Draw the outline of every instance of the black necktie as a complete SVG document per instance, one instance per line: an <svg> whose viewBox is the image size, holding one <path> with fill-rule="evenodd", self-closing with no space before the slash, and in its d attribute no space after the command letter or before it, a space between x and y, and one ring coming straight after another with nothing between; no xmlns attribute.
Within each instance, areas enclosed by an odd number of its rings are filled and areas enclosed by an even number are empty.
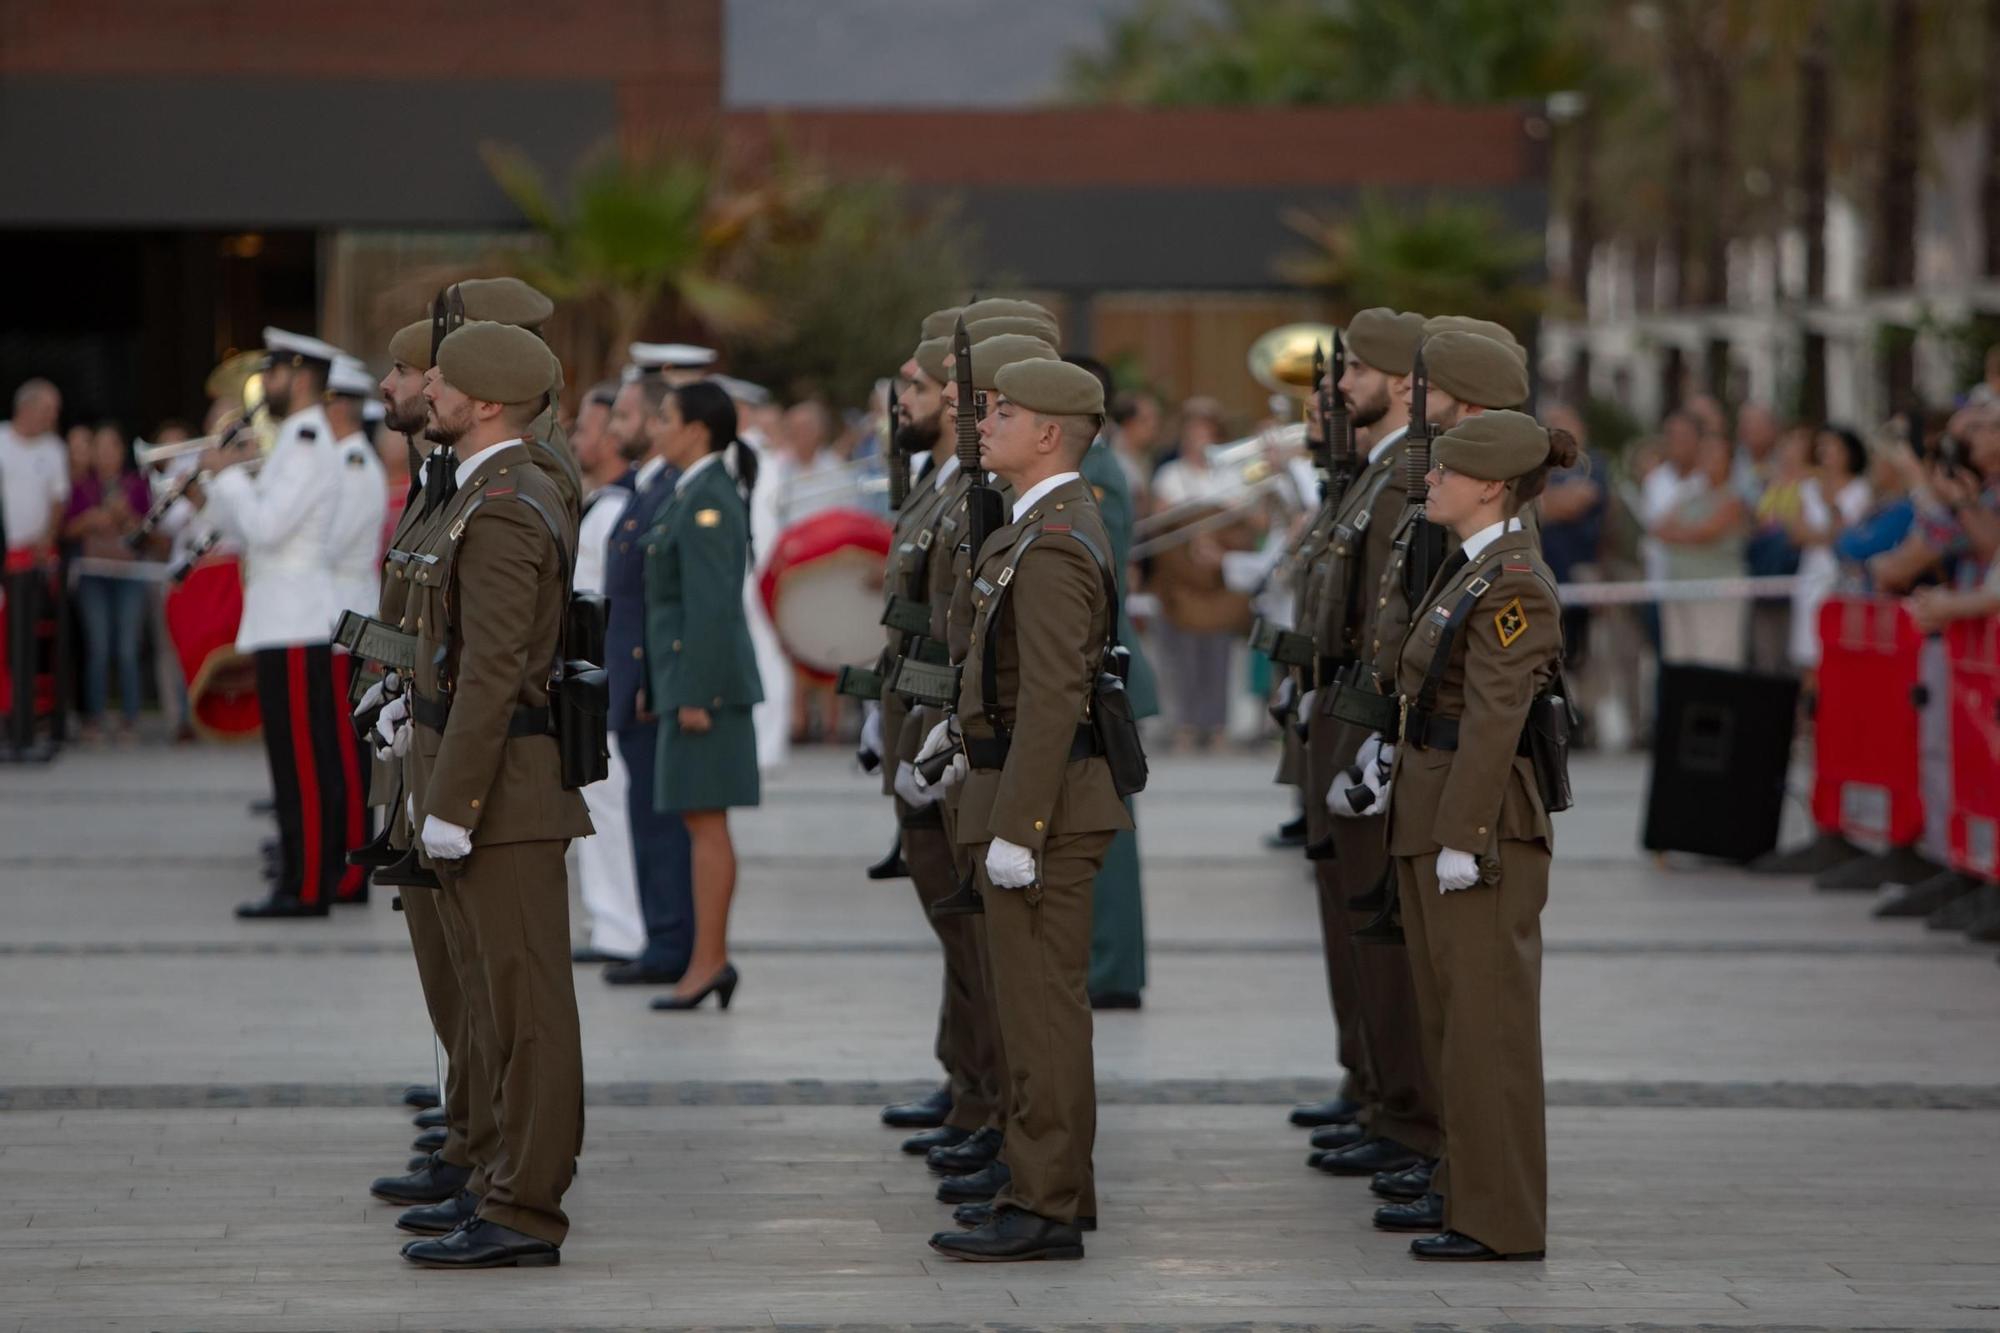
<svg viewBox="0 0 2000 1333"><path fill-rule="evenodd" d="M440 448L431 455L424 482L425 502L423 513L427 514L450 502L458 488L456 471L450 451Z"/></svg>

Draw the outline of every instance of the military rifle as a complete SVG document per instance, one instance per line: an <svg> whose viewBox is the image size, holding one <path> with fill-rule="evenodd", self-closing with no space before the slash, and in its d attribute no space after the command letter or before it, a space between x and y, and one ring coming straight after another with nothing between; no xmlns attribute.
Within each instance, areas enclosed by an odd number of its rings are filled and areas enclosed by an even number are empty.
<svg viewBox="0 0 2000 1333"><path fill-rule="evenodd" d="M1341 332L1335 329L1330 371L1331 383L1321 398L1322 424L1326 452L1329 490L1332 503L1337 509L1359 471L1349 404L1339 384L1344 368L1344 347ZM1315 355L1316 366L1319 359L1317 348Z"/></svg>
<svg viewBox="0 0 2000 1333"><path fill-rule="evenodd" d="M1412 370L1411 417L1405 442L1405 472L1409 517L1404 538L1403 581L1407 604L1414 609L1422 602L1444 558L1445 531L1429 523L1424 510L1428 489L1427 479L1431 468L1432 427L1427 419L1428 378L1420 345L1415 353Z"/></svg>
<svg viewBox="0 0 2000 1333"><path fill-rule="evenodd" d="M892 511L901 511L908 499L911 482L910 459L900 446L897 416L898 412L898 397L893 381L888 388L887 423L883 454L887 462L889 503Z"/></svg>
<svg viewBox="0 0 2000 1333"><path fill-rule="evenodd" d="M956 454L968 479L967 512L971 554L975 565L988 537L1006 524L1000 490L990 484L980 460L978 428L982 413L973 379L971 346L965 320L960 316L954 334L954 359L957 390L956 414Z"/></svg>

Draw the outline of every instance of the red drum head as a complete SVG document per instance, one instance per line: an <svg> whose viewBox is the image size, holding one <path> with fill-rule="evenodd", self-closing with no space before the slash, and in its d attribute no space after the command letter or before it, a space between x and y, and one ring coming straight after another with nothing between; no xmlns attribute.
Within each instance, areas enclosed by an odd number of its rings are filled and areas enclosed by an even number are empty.
<svg viewBox="0 0 2000 1333"><path fill-rule="evenodd" d="M893 532L890 523L875 515L858 510L834 509L815 514L781 530L760 582L760 593L778 637L793 661L816 678L830 681L843 665L870 663L880 654L886 638L881 624L883 571Z"/></svg>
<svg viewBox="0 0 2000 1333"><path fill-rule="evenodd" d="M234 556L217 556L202 560L180 585L168 589L164 608L166 625L189 689L191 718L196 729L211 739L247 739L259 734L261 723L251 660L235 651L234 645L242 612L241 562Z"/></svg>

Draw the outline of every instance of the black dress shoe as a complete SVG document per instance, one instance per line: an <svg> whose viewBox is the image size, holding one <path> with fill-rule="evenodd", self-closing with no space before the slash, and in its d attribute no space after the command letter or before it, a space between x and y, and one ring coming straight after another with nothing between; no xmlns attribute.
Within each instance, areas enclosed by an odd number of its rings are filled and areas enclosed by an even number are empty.
<svg viewBox="0 0 2000 1333"><path fill-rule="evenodd" d="M1011 1181L1011 1172L1004 1162L994 1161L979 1171L971 1174L944 1178L940 1183L936 1195L938 1202L949 1204L989 1201Z"/></svg>
<svg viewBox="0 0 2000 1333"><path fill-rule="evenodd" d="M1377 1195L1393 1201L1408 1201L1420 1199L1430 1192L1430 1187L1436 1164L1435 1159L1425 1159L1400 1172L1378 1172L1371 1183L1371 1190Z"/></svg>
<svg viewBox="0 0 2000 1333"><path fill-rule="evenodd" d="M923 1130L903 1140L899 1148L905 1153L915 1155L925 1155L933 1149L951 1147L963 1142L971 1136L970 1132L953 1126L942 1125L934 1128Z"/></svg>
<svg viewBox="0 0 2000 1333"><path fill-rule="evenodd" d="M726 964L704 987L689 995L670 994L653 998L648 1006L655 1011L691 1011L699 1008L711 994L716 996L719 1009L727 1011L740 982L739 974L731 962Z"/></svg>
<svg viewBox="0 0 2000 1333"><path fill-rule="evenodd" d="M1345 1148L1360 1142L1369 1136L1367 1130L1357 1124L1341 1123L1322 1126L1313 1130L1309 1141L1314 1150L1327 1151Z"/></svg>
<svg viewBox="0 0 2000 1333"><path fill-rule="evenodd" d="M416 1242L403 1248L403 1257L422 1267L466 1269L555 1266L560 1262L560 1249L552 1243L531 1237L487 1220L476 1220L438 1239Z"/></svg>
<svg viewBox="0 0 2000 1333"><path fill-rule="evenodd" d="M961 883L958 889L950 895L931 904L927 914L935 920L958 916L980 915L985 912L983 897L977 888L974 877L968 876Z"/></svg>
<svg viewBox="0 0 2000 1333"><path fill-rule="evenodd" d="M1073 1260L1085 1257L1080 1228L1018 1209L1006 1208L981 1227L967 1232L947 1232L935 1234L929 1243L933 1249L946 1256L974 1262L1007 1262L1037 1260Z"/></svg>
<svg viewBox="0 0 2000 1333"><path fill-rule="evenodd" d="M953 1107L953 1099L948 1086L942 1086L917 1101L886 1105L879 1114L885 1126L901 1129L926 1129L941 1127Z"/></svg>
<svg viewBox="0 0 2000 1333"><path fill-rule="evenodd" d="M926 1164L932 1171L945 1175L965 1175L978 1171L997 1159L1002 1146L1003 1136L998 1129L982 1128L958 1144L931 1150L926 1156Z"/></svg>
<svg viewBox="0 0 2000 1333"><path fill-rule="evenodd" d="M1979 887L1976 879L1953 870L1947 870L1918 884L1902 889L1878 905L1871 914L1876 918L1889 919L1925 917Z"/></svg>
<svg viewBox="0 0 2000 1333"><path fill-rule="evenodd" d="M866 878L872 881L879 881L910 877L910 870L902 854L899 828L895 840L886 856L865 869Z"/></svg>
<svg viewBox="0 0 2000 1333"><path fill-rule="evenodd" d="M1297 1105L1290 1111L1289 1119L1291 1124L1300 1127L1315 1128L1328 1125L1353 1123L1362 1109L1360 1104L1340 1096L1327 1101Z"/></svg>
<svg viewBox="0 0 2000 1333"><path fill-rule="evenodd" d="M1969 941L1977 943L1993 943L2000 942L2000 909L1987 912L1976 919L1967 927L1966 934Z"/></svg>
<svg viewBox="0 0 2000 1333"><path fill-rule="evenodd" d="M1376 1137L1367 1139L1350 1147L1329 1152L1316 1165L1319 1170L1332 1174L1346 1176L1372 1176L1380 1172L1399 1172L1417 1164L1422 1160L1420 1155L1394 1140Z"/></svg>
<svg viewBox="0 0 2000 1333"><path fill-rule="evenodd" d="M1089 1002L1091 1009L1099 1011L1114 1010L1138 1010L1142 1008L1142 996L1135 992L1094 992L1089 995Z"/></svg>
<svg viewBox="0 0 2000 1333"><path fill-rule="evenodd" d="M269 897L260 901L239 905L235 910L235 917L246 920L279 919L296 919L329 916L332 905L324 898L316 904L308 904L296 895L282 892L275 892Z"/></svg>
<svg viewBox="0 0 2000 1333"><path fill-rule="evenodd" d="M398 1229L422 1236L440 1236L448 1234L473 1219L480 1198L467 1190L460 1190L456 1195L440 1203L413 1207L400 1214L395 1223Z"/></svg>
<svg viewBox="0 0 2000 1333"><path fill-rule="evenodd" d="M1913 847L1903 846L1842 864L1820 873L1813 878L1814 888L1824 890L1875 890L1887 885L1907 885L1919 883L1940 873L1944 868L1920 855Z"/></svg>
<svg viewBox="0 0 2000 1333"><path fill-rule="evenodd" d="M614 985L668 985L678 983L684 975L685 965L678 968L655 966L642 958L612 965L606 968L602 975L606 983Z"/></svg>
<svg viewBox="0 0 2000 1333"><path fill-rule="evenodd" d="M1468 1262L1513 1260L1522 1261L1542 1261L1546 1251L1536 1251L1511 1254L1501 1254L1470 1237L1455 1231L1445 1231L1439 1234L1414 1240L1410 1246L1412 1255L1419 1260Z"/></svg>
<svg viewBox="0 0 2000 1333"><path fill-rule="evenodd" d="M1306 816L1302 813L1294 819L1279 826L1277 830L1266 838L1266 846L1275 849L1281 849L1302 847L1306 840Z"/></svg>
<svg viewBox="0 0 2000 1333"><path fill-rule="evenodd" d="M625 965L635 961L630 956L614 954L586 945L572 950L572 962L579 965L600 964Z"/></svg>
<svg viewBox="0 0 2000 1333"><path fill-rule="evenodd" d="M413 1118L413 1124L420 1129L446 1128L448 1124L446 1112L443 1107L431 1107L417 1112Z"/></svg>
<svg viewBox="0 0 2000 1333"><path fill-rule="evenodd" d="M993 1206L990 1202L962 1204L955 1208L953 1214L953 1221L964 1229L975 1229L990 1222L993 1216ZM1076 1226L1082 1232L1095 1232L1098 1227L1096 1216L1079 1214L1076 1220Z"/></svg>
<svg viewBox="0 0 2000 1333"><path fill-rule="evenodd" d="M470 1168L452 1166L433 1154L423 1165L404 1176L379 1178L370 1185L370 1194L386 1202L407 1206L438 1203L450 1199L466 1186L471 1176Z"/></svg>
<svg viewBox="0 0 2000 1333"><path fill-rule="evenodd" d="M388 887L436 890L442 888L441 883L434 871L422 864L417 849L413 847L406 851L393 864L374 870L374 882Z"/></svg>
<svg viewBox="0 0 2000 1333"><path fill-rule="evenodd" d="M441 1128L436 1128L423 1131L417 1135L412 1144L413 1150L420 1152L436 1152L442 1150L448 1136L448 1130Z"/></svg>
<svg viewBox="0 0 2000 1333"><path fill-rule="evenodd" d="M402 1100L405 1105L418 1108L426 1108L435 1107L441 1104L439 1088L435 1085L409 1085L403 1090Z"/></svg>
<svg viewBox="0 0 2000 1333"><path fill-rule="evenodd" d="M1444 1205L1442 1196L1432 1193L1427 1193L1416 1200L1387 1204L1375 1209L1372 1223L1380 1230L1439 1232L1444 1228Z"/></svg>
<svg viewBox="0 0 2000 1333"><path fill-rule="evenodd" d="M1809 843L1789 851L1772 851L1750 862L1747 868L1751 873L1771 875L1815 875L1834 867L1867 856L1863 849L1836 834L1821 834Z"/></svg>
<svg viewBox="0 0 2000 1333"><path fill-rule="evenodd" d="M423 1169L436 1158L436 1154L424 1153L410 1156L406 1163L406 1171L415 1172Z"/></svg>
<svg viewBox="0 0 2000 1333"><path fill-rule="evenodd" d="M2000 907L2000 889L1991 884L1982 884L1972 892L1962 895L1941 906L1926 918L1926 928L1937 930L1966 930L1989 911Z"/></svg>

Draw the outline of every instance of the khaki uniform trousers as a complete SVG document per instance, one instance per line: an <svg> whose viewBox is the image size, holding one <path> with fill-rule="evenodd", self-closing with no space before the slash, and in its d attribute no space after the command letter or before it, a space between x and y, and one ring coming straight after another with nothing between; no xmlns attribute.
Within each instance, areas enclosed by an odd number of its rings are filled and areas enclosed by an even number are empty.
<svg viewBox="0 0 2000 1333"><path fill-rule="evenodd" d="M915 811L898 796L895 803L901 829L902 849L920 905L941 946L944 960L943 985L935 1053L948 1078L954 1103L945 1123L969 1133L999 1122L1001 1068L991 1002L985 975L983 933L974 916L930 917L929 907L956 892L961 881L945 826L943 800Z"/></svg>
<svg viewBox="0 0 2000 1333"><path fill-rule="evenodd" d="M482 1163L471 1187L480 1197L478 1217L558 1245L569 1229L560 1201L572 1179L582 1140L584 1108L580 1035L570 956L565 840L548 840L477 847L463 862L440 866L439 906L465 1000L475 1061L485 1067L497 1129L494 1155Z"/></svg>
<svg viewBox="0 0 2000 1333"><path fill-rule="evenodd" d="M1433 853L1396 859L1404 925L1426 1059L1443 1103L1444 1156L1432 1187L1444 1196L1446 1225L1503 1254L1538 1252L1546 1245L1547 1163L1540 1005L1542 946L1539 918L1546 901L1550 852L1538 842L1507 840L1500 842L1501 881L1447 894L1439 893Z"/></svg>
<svg viewBox="0 0 2000 1333"><path fill-rule="evenodd" d="M481 1064L472 1042L464 995L454 963L440 901L442 890L408 888L401 890L403 915L412 943L422 993L431 1022L447 1057L444 1082L440 1092L446 1117L447 1136L441 1159L454 1166L480 1168L492 1160L497 1144L490 1076Z"/></svg>
<svg viewBox="0 0 2000 1333"><path fill-rule="evenodd" d="M1092 1161L1097 1111L1092 1042L1094 1024L1087 991L1093 909L1093 883L1114 835L1108 831L1048 837L1040 858L1041 880L1025 889L995 889L983 871L987 844L970 845L986 907L983 917L993 989L1010 1082L1002 1155L1012 1179L994 1200L996 1208L1011 1206L1067 1223L1098 1213Z"/></svg>
<svg viewBox="0 0 2000 1333"><path fill-rule="evenodd" d="M1330 1000L1338 1035L1338 1057L1343 1073L1340 1096L1368 1108L1378 1102L1379 1097L1369 1056L1352 930L1364 920L1347 907L1348 900L1372 887L1342 863L1336 850L1336 857L1309 862L1315 879ZM1331 817L1325 800L1339 769L1336 747L1343 728L1331 717L1314 717L1304 747L1304 798L1308 847L1330 834L1332 825L1349 822Z"/></svg>

